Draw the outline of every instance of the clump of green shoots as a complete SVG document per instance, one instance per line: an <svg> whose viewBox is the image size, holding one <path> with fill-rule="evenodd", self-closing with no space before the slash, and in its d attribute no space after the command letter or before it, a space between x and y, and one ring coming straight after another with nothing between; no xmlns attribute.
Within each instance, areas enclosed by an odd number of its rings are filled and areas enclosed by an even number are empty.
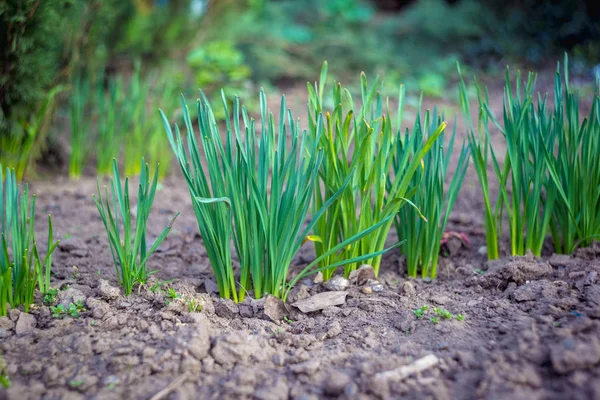
<svg viewBox="0 0 600 400"><path fill-rule="evenodd" d="M108 93L105 89L103 75L97 82L96 96L97 116L98 116L97 125L98 135L97 146L98 150L97 155L97 173L101 176L109 176L112 172L112 159L117 158L120 152L121 138L118 131L118 127L121 116L121 111L122 83L121 79L110 79L108 83Z"/></svg>
<svg viewBox="0 0 600 400"><path fill-rule="evenodd" d="M401 173L396 174L396 179L392 179L390 172L397 138L400 134L405 93L404 86L400 87L399 104L394 127L387 100L381 96L378 79L370 86L363 72L361 76L361 96L360 107L355 106L351 93L338 83L334 84L332 93L333 109L330 113L324 110L324 92L327 73L327 63L323 64L319 83L308 84L309 100L309 139L313 145L324 148L324 159L319 170L319 184L314 186L314 210L315 214L340 191L343 192L314 227L315 248L325 280L332 277L340 260L373 253L378 254L367 260L378 274L383 249L395 216L405 203L413 175L421 165L421 161L444 130L446 123L442 122L425 138L414 135L407 138L406 146L415 150L413 154L398 155L396 167ZM379 223L380 227L339 252L330 251L338 243L354 236ZM358 263L345 263L344 273L346 277L358 267ZM324 124L324 133L319 122L322 117Z"/></svg>
<svg viewBox="0 0 600 400"><path fill-rule="evenodd" d="M317 271L316 265L325 258L370 234L386 223L391 223L391 217L387 218L332 247L311 263L288 283L288 271L295 255L306 240L311 239L309 233L328 208L346 188L350 178L315 212L311 221L305 227L305 221L316 185L325 150L319 146L320 137L326 130L320 115L315 123L316 140L308 140L282 98L278 124L267 108L265 93L260 94L261 114L260 135L257 139L255 122L236 98L233 103L233 114L226 121L226 131L222 136L208 100L202 92L197 104L198 125L201 133L198 142L186 103L182 98L183 116L187 131L186 145L176 124L174 133L165 114L161 112L168 138L188 186L201 235L214 272L221 296L239 302L251 291L257 299L268 293L285 300L291 288L298 280ZM371 258L383 253L385 248L352 258L348 256L328 266L334 267ZM233 269L231 247L232 239L240 264L240 275L237 281ZM224 93L221 93L225 115L230 115Z"/></svg>
<svg viewBox="0 0 600 400"><path fill-rule="evenodd" d="M490 110L488 97L477 84L479 124L479 131L476 136L473 128L465 84L461 75L460 97L474 164L483 190L486 210L486 233L489 259L498 258L498 237L501 231L502 213L506 212L510 233L511 255L524 255L529 249L535 255L540 255L546 235L550 230L556 252L570 252L580 245L589 245L594 238L600 238L600 162L597 156L600 145L600 105L597 80L590 116L580 121L577 95L570 90L568 80L568 61L565 55L564 84L558 65L554 84L554 109L549 108L547 95L543 96L535 92L535 75L530 73L524 85L518 72L514 91L507 68L504 98L504 110L502 122L498 121ZM499 129L506 142L506 150L502 166L492 147L488 125L489 120ZM490 200L487 169L490 160L499 186L499 195L493 208Z"/></svg>
<svg viewBox="0 0 600 400"><path fill-rule="evenodd" d="M6 316L8 303L13 307L23 306L24 311L28 312L31 304L33 303L36 284L44 295L50 288L51 255L59 242L53 243L51 219L48 215L49 225L48 247L46 257L41 259L38 252L34 235L35 219L35 195L30 198L27 184L21 194L20 187L16 182L15 170L6 169L6 173L4 177L2 164L0 167L0 316Z"/></svg>
<svg viewBox="0 0 600 400"><path fill-rule="evenodd" d="M447 222L461 187L468 166L469 150L463 143L458 159L456 169L448 186L445 181L454 146L456 122L447 144L444 133L437 138L432 148L424 157L422 167L412 176L410 198L414 206L401 208L395 220L396 229L399 240L407 241L400 251L405 255L409 277L416 277L420 266L422 277L435 278L442 239ZM405 156L414 157L420 150L426 137L434 135L443 120L435 108L432 115L427 111L421 121L420 111L411 133L407 130L405 136L397 135L395 142L396 148L393 159L394 175L398 177L404 174L401 162ZM417 139L410 141L411 135Z"/></svg>
<svg viewBox="0 0 600 400"><path fill-rule="evenodd" d="M79 179L86 161L89 136L90 121L90 117L87 113L89 97L89 81L78 74L73 84L73 91L69 99L71 131L71 149L69 167L69 176L73 179Z"/></svg>
<svg viewBox="0 0 600 400"><path fill-rule="evenodd" d="M551 133L552 116L548 114L546 102L547 98L537 95L537 106L534 102L536 76L530 72L524 86L521 81L521 75L517 72L516 85L513 91L509 70L507 68L504 95L504 110L502 124L498 121L491 111L487 94L477 85L479 124L479 133L475 134L470 112L465 84L461 75L460 96L474 165L482 188L486 210L486 237L489 260L498 258L498 238L502 231L502 218L505 211L508 222L510 234L510 255L524 255L528 250L539 257L548 230L557 196L555 191L544 190L548 182L545 138ZM493 148L488 124L490 120L500 131L507 145L502 166ZM493 208L490 199L487 169L490 159L498 183L499 193Z"/></svg>
<svg viewBox="0 0 600 400"><path fill-rule="evenodd" d="M579 110L579 95L570 88L568 76L568 60L565 55L564 66L564 83L560 73L560 64L557 68L554 86L554 108L550 117L540 118L540 124L545 124L546 156L550 178L547 189L547 196L556 197L550 229L552 235L555 251L559 253L569 253L579 246L589 246L592 241L600 239L600 87L600 81L596 78L590 114L582 122Z"/></svg>
<svg viewBox="0 0 600 400"><path fill-rule="evenodd" d="M130 295L135 284L144 284L147 280L149 273L146 267L146 262L166 237L171 229L175 219L179 214L178 212L148 250L147 248L146 235L147 223L157 187L157 166L151 184L149 168L142 157L140 182L138 187L137 206L135 221L132 221L130 206L129 180L127 177L122 188L120 181L120 176L116 160L113 160L113 176L111 180L111 192L106 187L104 197L97 182L98 197L94 195L94 199L107 232L109 242L119 284L123 286L125 295Z"/></svg>

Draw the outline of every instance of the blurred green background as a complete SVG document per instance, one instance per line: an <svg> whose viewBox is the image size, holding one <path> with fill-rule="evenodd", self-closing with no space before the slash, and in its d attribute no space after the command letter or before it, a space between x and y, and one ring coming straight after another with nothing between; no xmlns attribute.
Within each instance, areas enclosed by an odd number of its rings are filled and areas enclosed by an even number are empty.
<svg viewBox="0 0 600 400"><path fill-rule="evenodd" d="M350 83L360 71L383 75L390 90L404 82L409 92L445 99L455 100L456 62L485 74L501 74L508 63L528 68L552 67L565 50L571 55L573 75L593 75L600 60L600 15L595 1L519 1L429 0L413 1L389 0L0 0L0 164L16 168L19 177L36 175L36 171L67 171L74 179L89 171L105 174L106 161L118 156L129 175L136 175L140 156L164 164L163 175L167 173L170 156L157 110L159 106L176 121L180 92L194 99L197 87L203 89L219 108L221 87L228 96L239 95L250 109L255 106L259 86L285 93L316 79L325 58L335 79Z"/></svg>

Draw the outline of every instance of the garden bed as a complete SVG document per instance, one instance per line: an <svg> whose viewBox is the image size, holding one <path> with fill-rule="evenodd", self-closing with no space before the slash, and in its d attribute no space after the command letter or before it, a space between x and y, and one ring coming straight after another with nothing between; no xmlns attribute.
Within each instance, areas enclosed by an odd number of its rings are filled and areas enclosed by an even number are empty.
<svg viewBox="0 0 600 400"><path fill-rule="evenodd" d="M598 398L600 394L600 289L600 246L579 250L572 256L506 258L488 263L479 251L485 240L479 209L479 195L468 175L448 229L468 233L471 247L449 246L436 282L407 279L396 249L385 255L379 279L385 290L366 294L361 287L350 285L343 304L306 314L290 305L294 300L324 291L322 285L305 280L290 297L286 310L275 301L234 303L218 299L207 256L201 243L185 184L178 178L169 178L158 193L149 226L149 237L156 237L177 210L182 212L169 236L149 262L149 269L157 269L156 279L173 281L158 286L155 279L126 299L118 287L102 223L91 198L96 181L88 178L76 183L58 179L32 184L38 196L38 231L45 232L43 214L52 213L56 237L64 238L54 256L52 286L61 288L54 303L85 305L78 318L53 318L50 308L37 299L30 317L15 310L1 320L2 350L13 387L0 395L11 399L64 398L255 398L259 399L364 398L528 398ZM307 244L293 262L299 267L315 256ZM464 315L464 320L438 318L433 307ZM428 354L423 371L406 375L403 366L418 366ZM426 304L429 308L420 319L414 312Z"/></svg>

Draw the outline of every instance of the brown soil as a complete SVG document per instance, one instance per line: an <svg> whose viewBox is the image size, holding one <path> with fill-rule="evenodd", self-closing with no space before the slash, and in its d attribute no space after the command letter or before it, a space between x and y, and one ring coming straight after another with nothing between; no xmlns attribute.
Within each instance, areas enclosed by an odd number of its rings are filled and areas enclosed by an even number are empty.
<svg viewBox="0 0 600 400"><path fill-rule="evenodd" d="M118 288L104 230L91 196L96 191L94 178L74 183L58 178L32 184L38 196L37 239L44 248L45 214L53 215L55 237L64 238L54 257L53 286L63 288L56 301L66 305L81 299L88 309L78 318L55 319L39 297L30 317L16 310L0 320L0 344L13 386L0 392L0 398L21 399L156 399L313 399L422 398L441 399L600 399L600 245L569 256L550 255L541 260L531 256L488 262L479 250L484 243L481 194L471 171L447 229L467 233L472 243L470 247L448 246L437 281L407 280L398 251L386 253L379 278L385 290L365 295L359 287L351 286L344 304L307 314L273 301L249 301L236 305L215 296L212 275L183 180L169 177L157 194L150 225L150 235L157 235L177 211L182 211L170 235L149 262L149 269L157 269L156 279L175 279L157 291L150 290L155 281L124 298ZM440 362L420 372L402 377L401 368L433 354ZM322 292L325 288L308 280L298 286L291 301ZM434 307L440 307L466 318L432 322ZM301 266L312 258L312 250L306 246L295 259L294 266ZM173 287L182 297L168 300L164 292L167 287ZM189 313L188 301L194 298L203 310ZM431 308L421 319L413 311L426 304Z"/></svg>

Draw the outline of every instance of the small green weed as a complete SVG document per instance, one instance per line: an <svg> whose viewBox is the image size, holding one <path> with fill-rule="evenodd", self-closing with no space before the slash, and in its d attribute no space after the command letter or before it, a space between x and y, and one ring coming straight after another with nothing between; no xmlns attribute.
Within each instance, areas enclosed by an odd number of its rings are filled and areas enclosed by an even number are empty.
<svg viewBox="0 0 600 400"><path fill-rule="evenodd" d="M69 386L73 388L77 388L83 385L84 381L81 379L76 379L78 380L73 379L68 382Z"/></svg>
<svg viewBox="0 0 600 400"><path fill-rule="evenodd" d="M194 298L190 298L187 303L188 307L188 310L190 313L194 312L198 312L202 310L202 307L201 302Z"/></svg>
<svg viewBox="0 0 600 400"><path fill-rule="evenodd" d="M451 314L448 310L441 308L435 307L433 310L437 316L441 317L443 319L451 319L454 317L452 313Z"/></svg>
<svg viewBox="0 0 600 400"><path fill-rule="evenodd" d="M419 320L420 319L421 319L428 310L430 308L426 305L424 305L420 308L418 308L413 311L413 312Z"/></svg>
<svg viewBox="0 0 600 400"><path fill-rule="evenodd" d="M430 322L433 324L438 324L440 321L441 320L437 317L432 317L431 319L430 317Z"/></svg>
<svg viewBox="0 0 600 400"><path fill-rule="evenodd" d="M59 289L54 288L56 289L49 289L44 296L43 301L43 303L47 305L53 305L59 292Z"/></svg>
<svg viewBox="0 0 600 400"><path fill-rule="evenodd" d="M52 313L52 317L55 318L61 319L66 316L69 316L73 318L79 318L82 312L86 312L87 311L83 304L83 303L80 299L76 304L72 303L66 308L62 303L57 306L51 306L50 308Z"/></svg>
<svg viewBox="0 0 600 400"><path fill-rule="evenodd" d="M155 283L150 287L150 291L154 293L160 292L162 291L161 287L164 285L173 281L173 279L169 279L169 280L160 281L160 280Z"/></svg>
<svg viewBox="0 0 600 400"><path fill-rule="evenodd" d="M465 317L463 314L457 314L456 317L457 320L460 321L464 321Z"/></svg>
<svg viewBox="0 0 600 400"><path fill-rule="evenodd" d="M172 299L176 299L181 298L181 294L177 292L176 291L174 288L169 288L166 293L166 297Z"/></svg>

